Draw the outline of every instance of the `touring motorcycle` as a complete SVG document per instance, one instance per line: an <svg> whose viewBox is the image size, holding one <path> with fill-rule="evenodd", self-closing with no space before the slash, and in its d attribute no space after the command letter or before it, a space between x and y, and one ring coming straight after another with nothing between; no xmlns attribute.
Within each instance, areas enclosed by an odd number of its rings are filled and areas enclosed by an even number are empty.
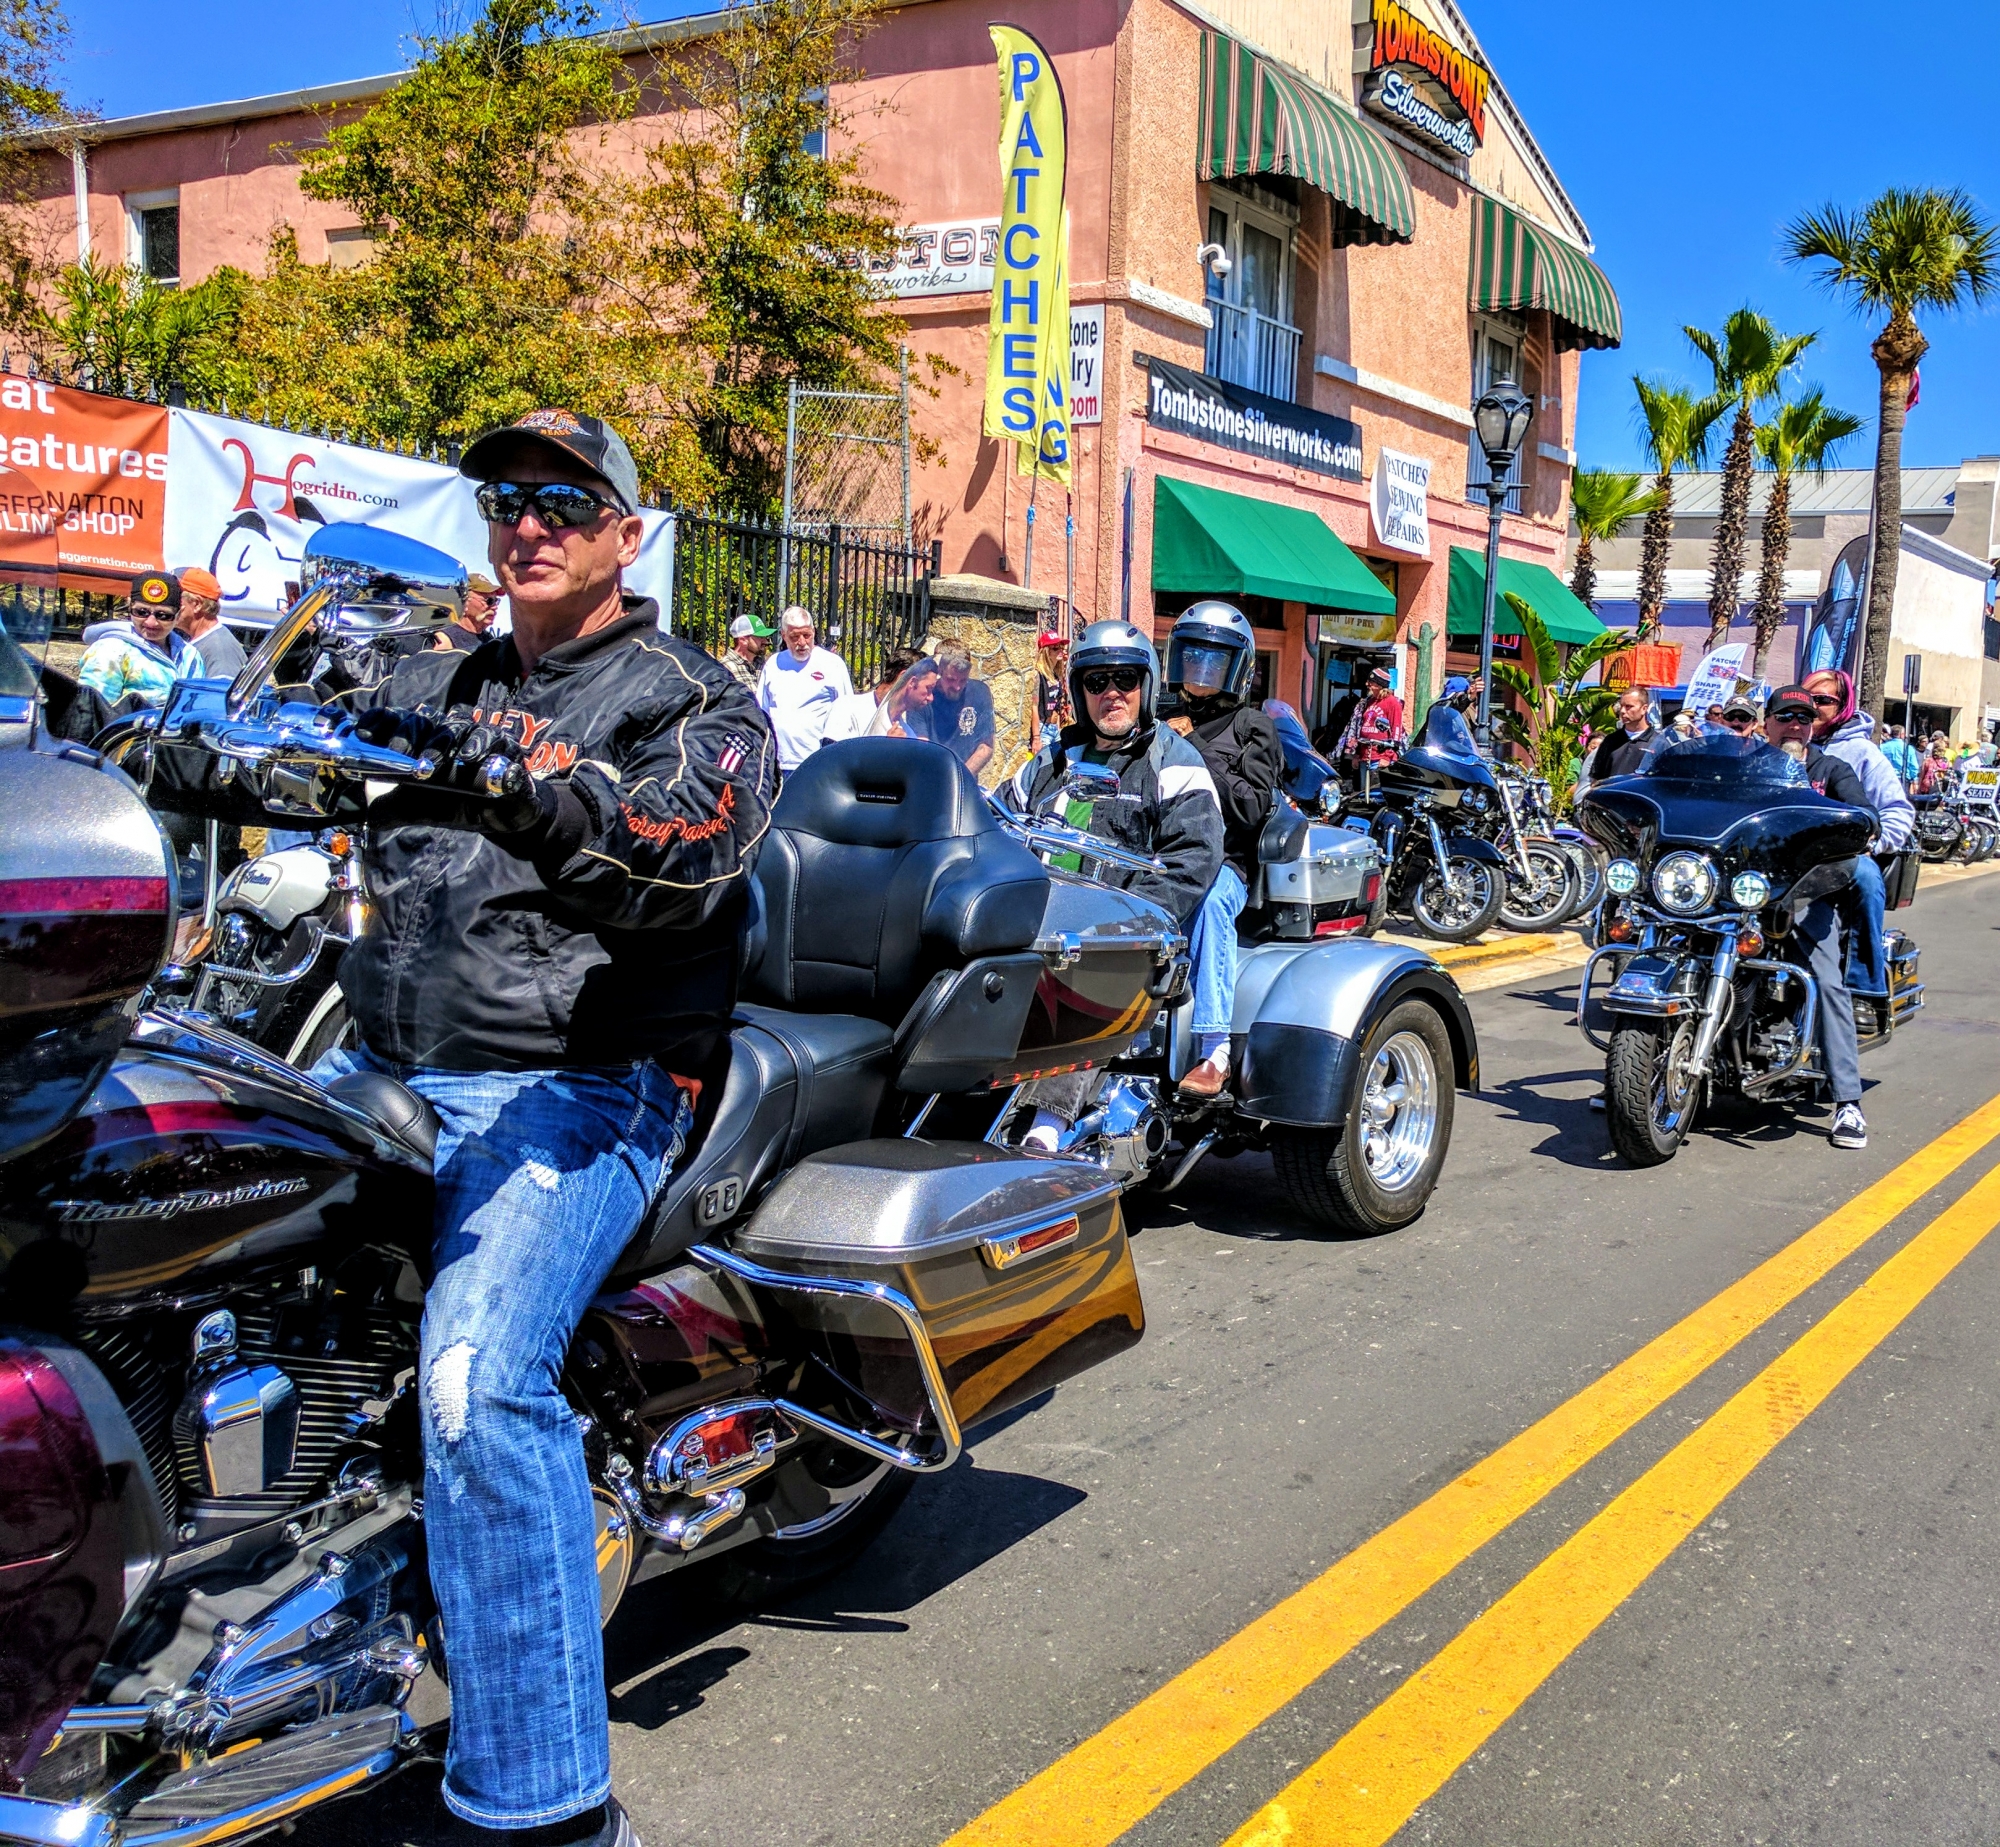
<svg viewBox="0 0 2000 1847"><path fill-rule="evenodd" d="M139 786L190 752L285 820L324 826L365 783L423 780L430 765L362 741L346 713L284 699L269 674L298 637L352 605L407 603L413 624L453 605L463 578L441 553L352 524L314 535L308 586L234 682L184 682L118 766L42 734L18 603L0 640L0 1597L0 1842L189 1847L259 1834L434 1750L448 1721L450 1661L426 1575L416 1374L437 1118L415 1091L365 1072L323 1086L199 1015L142 1001L175 936L173 860ZM1158 910L1044 862L1003 828L950 754L906 740L863 740L823 752L787 781L750 885L738 1010L702 1093L687 1152L582 1321L563 1370L590 1471L604 1619L636 1580L708 1560L746 1595L780 1595L859 1555L917 1477L952 1467L967 1433L1138 1342L1145 1322L1120 1196L1168 1152L1137 1084L1091 1098L1100 1115L1055 1156L1007 1143L1026 1085L1105 1068L1152 1044L1186 980L1186 943ZM1350 991L1271 1045L1268 1120L1324 1119L1397 1009Z"/></svg>
<svg viewBox="0 0 2000 1847"><path fill-rule="evenodd" d="M1822 999L1812 975L1788 942L1796 914L1815 898L1842 890L1875 837L1875 816L1815 792L1798 760L1758 739L1714 736L1665 748L1642 773L1593 784L1578 803L1581 822L1610 854L1597 946L1582 973L1576 1019L1589 1041L1606 1054L1606 1111L1613 1145L1633 1165L1654 1166L1672 1158L1711 1095L1808 1100L1824 1091L1827 1080L1815 1030ZM1860 1050L1881 1046L1922 1004L1918 947L1902 930L1885 931L1889 997L1853 999ZM1914 898L1917 855L1894 855L1884 873L1890 909ZM1607 960L1616 964L1615 979L1599 993L1593 978ZM1593 1001L1612 1017L1608 1035L1592 1022Z"/></svg>

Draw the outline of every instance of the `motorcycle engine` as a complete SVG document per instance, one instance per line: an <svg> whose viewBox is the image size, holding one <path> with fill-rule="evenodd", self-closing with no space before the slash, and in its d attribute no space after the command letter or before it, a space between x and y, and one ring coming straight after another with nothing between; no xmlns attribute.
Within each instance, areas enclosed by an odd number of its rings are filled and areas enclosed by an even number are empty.
<svg viewBox="0 0 2000 1847"><path fill-rule="evenodd" d="M1043 1151L1089 1159L1127 1182L1143 1178L1164 1154L1172 1134L1169 1119L1161 1106L1159 1080L1149 1076L1091 1071L1035 1081L1023 1087L1021 1123L1033 1120L1038 1109L1045 1124L1053 1115L1052 1141L1022 1143L1030 1152Z"/></svg>

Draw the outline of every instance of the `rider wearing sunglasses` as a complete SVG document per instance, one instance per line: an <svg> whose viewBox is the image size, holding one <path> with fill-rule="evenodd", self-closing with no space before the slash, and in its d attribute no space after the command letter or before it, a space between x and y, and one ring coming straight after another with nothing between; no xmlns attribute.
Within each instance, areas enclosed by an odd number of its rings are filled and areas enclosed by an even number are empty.
<svg viewBox="0 0 2000 1847"><path fill-rule="evenodd" d="M1060 788L1072 757L1111 768L1120 782L1118 796L1073 803L1060 819L1159 860L1161 870L1142 872L1099 866L1097 877L1158 904L1187 932L1223 864L1223 824L1215 784L1199 750L1155 719L1157 660L1150 640L1129 622L1105 621L1089 625L1072 650L1069 681L1076 722L1049 736L1037 754L997 793L1022 812L1039 813Z"/></svg>
<svg viewBox="0 0 2000 1847"><path fill-rule="evenodd" d="M477 440L461 462L487 526L489 567L511 603L512 631L460 652L419 652L398 663L359 724L364 735L434 759L431 780L398 788L367 808L367 866L374 916L339 970L362 1048L328 1055L316 1073L388 1072L438 1110L433 1270L425 1301L418 1384L425 1449L425 1535L450 1655L454 1712L443 1794L467 1841L632 1844L630 1825L612 1794L594 1523L582 1434L557 1385L570 1334L684 1149L696 1086L727 1039L751 853L766 827L776 779L770 729L751 695L717 661L660 629L657 605L622 591L641 544L637 470L624 441L597 418L545 409ZM505 765L498 800L485 793L496 757Z"/></svg>
<svg viewBox="0 0 2000 1847"><path fill-rule="evenodd" d="M1814 741L1818 748L1844 761L1856 772L1880 821L1879 852L1898 853L1908 849L1915 829L1915 809L1899 773L1872 740L1873 718L1859 711L1852 678L1842 670L1825 669L1806 675L1803 685L1815 708ZM1874 859L1865 856L1857 863L1856 878L1843 899L1845 914L1852 936L1848 983L1855 993L1878 999L1886 997L1888 972L1882 944L1886 897L1883 873Z"/></svg>

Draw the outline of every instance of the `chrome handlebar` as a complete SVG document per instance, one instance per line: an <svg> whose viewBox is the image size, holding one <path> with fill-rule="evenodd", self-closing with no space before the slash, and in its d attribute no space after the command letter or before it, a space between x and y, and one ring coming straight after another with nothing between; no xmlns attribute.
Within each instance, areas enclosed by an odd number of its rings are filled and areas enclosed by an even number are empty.
<svg viewBox="0 0 2000 1847"><path fill-rule="evenodd" d="M1134 872L1156 872L1165 870L1161 861L1051 819L1025 817L1006 807L993 793L987 792L988 805L1002 828L1034 851L1045 856L1060 853L1072 853Z"/></svg>

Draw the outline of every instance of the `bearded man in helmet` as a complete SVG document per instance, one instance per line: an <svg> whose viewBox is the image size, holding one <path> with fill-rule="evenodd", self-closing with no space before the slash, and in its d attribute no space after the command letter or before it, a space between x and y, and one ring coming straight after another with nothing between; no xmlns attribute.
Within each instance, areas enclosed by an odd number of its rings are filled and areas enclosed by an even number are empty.
<svg viewBox="0 0 2000 1847"><path fill-rule="evenodd" d="M1076 721L1048 737L1042 747L998 793L1019 812L1037 813L1060 787L1071 760L1106 766L1118 777L1118 795L1070 803L1068 812L1057 817L1096 836L1154 857L1160 869L1138 872L1103 866L1097 876L1165 908L1184 932L1190 929L1223 863L1223 820L1215 783L1199 751L1155 719L1159 664L1150 640L1128 622L1106 621L1090 624L1071 650L1069 684Z"/></svg>
<svg viewBox="0 0 2000 1847"><path fill-rule="evenodd" d="M1237 957L1236 925L1257 867L1258 843L1284 773L1283 750L1274 724L1261 708L1244 700L1255 665L1255 635L1242 612L1226 602L1206 599L1191 606L1177 620L1170 636L1165 679L1169 691L1180 695L1184 711L1169 724L1199 750L1215 784L1224 825L1224 861L1200 908L1191 942L1195 1003L1192 1025L1196 1063L1181 1080L1181 1092L1201 1098L1219 1096L1228 1085Z"/></svg>

